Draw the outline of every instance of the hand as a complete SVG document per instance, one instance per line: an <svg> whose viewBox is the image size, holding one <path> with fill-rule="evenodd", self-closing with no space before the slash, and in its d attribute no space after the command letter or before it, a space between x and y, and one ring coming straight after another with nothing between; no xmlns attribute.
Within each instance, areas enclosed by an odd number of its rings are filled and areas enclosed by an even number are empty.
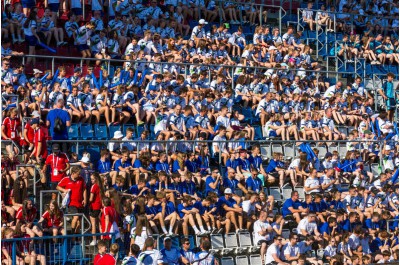
<svg viewBox="0 0 400 265"><path fill-rule="evenodd" d="M87 204L86 200L83 200L82 205L85 207Z"/></svg>

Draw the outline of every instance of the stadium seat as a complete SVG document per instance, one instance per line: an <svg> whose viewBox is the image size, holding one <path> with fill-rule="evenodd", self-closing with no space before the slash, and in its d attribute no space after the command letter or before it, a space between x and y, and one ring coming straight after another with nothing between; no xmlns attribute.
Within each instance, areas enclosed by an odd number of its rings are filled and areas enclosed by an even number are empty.
<svg viewBox="0 0 400 265"><path fill-rule="evenodd" d="M237 253L241 253L250 252L252 251L252 238L250 233L248 232L241 232L238 234L238 238L239 246L237 250Z"/></svg>
<svg viewBox="0 0 400 265"><path fill-rule="evenodd" d="M305 201L303 200L305 200L305 196L304 187L300 186L297 186L293 189L298 192L299 196L299 200Z"/></svg>
<svg viewBox="0 0 400 265"><path fill-rule="evenodd" d="M290 145L287 145L283 146L284 155L286 159L294 159L295 155L294 147Z"/></svg>
<svg viewBox="0 0 400 265"><path fill-rule="evenodd" d="M286 184L287 185L283 186L282 191L282 195L284 202L287 199L291 198L292 188L290 185Z"/></svg>
<svg viewBox="0 0 400 265"><path fill-rule="evenodd" d="M250 265L249 262L249 260L247 256L237 256L235 257L236 265Z"/></svg>
<svg viewBox="0 0 400 265"><path fill-rule="evenodd" d="M84 140L91 139L94 137L94 132L93 128L91 124L81 124L80 129L80 138Z"/></svg>
<svg viewBox="0 0 400 265"><path fill-rule="evenodd" d="M318 157L319 156L320 159L323 159L324 158L326 153L327 153L327 148L324 146L316 146L318 147L314 147L319 151Z"/></svg>
<svg viewBox="0 0 400 265"><path fill-rule="evenodd" d="M255 135L254 140L263 140L264 138L262 133L262 129L261 126L257 125L254 125L256 126L252 126L254 127Z"/></svg>
<svg viewBox="0 0 400 265"><path fill-rule="evenodd" d="M88 145L85 151L87 151L90 155L90 159L92 163L96 165L98 162L100 158L100 147L96 145L90 145L89 147Z"/></svg>
<svg viewBox="0 0 400 265"><path fill-rule="evenodd" d="M261 256L259 254L257 255L250 255L250 264L262 264Z"/></svg>
<svg viewBox="0 0 400 265"><path fill-rule="evenodd" d="M227 252L236 252L238 245L237 238L237 234L235 233L227 233L229 234L225 234L224 239L225 237L225 247L224 252L225 250L225 249L230 250Z"/></svg>
<svg viewBox="0 0 400 265"><path fill-rule="evenodd" d="M221 265L235 265L234 262L234 261L233 257L222 257L221 260Z"/></svg>
<svg viewBox="0 0 400 265"><path fill-rule="evenodd" d="M288 229L282 229L282 231L281 236L286 239L288 239L290 234L291 234L291 231Z"/></svg>
<svg viewBox="0 0 400 265"><path fill-rule="evenodd" d="M274 197L275 202L276 201L280 201L280 202L282 201L281 192L280 188L275 186L276 187L269 187L269 195Z"/></svg>
<svg viewBox="0 0 400 265"><path fill-rule="evenodd" d="M280 144L272 144L272 153L278 152L279 153L283 153L282 149L282 145Z"/></svg>
<svg viewBox="0 0 400 265"><path fill-rule="evenodd" d="M94 127L94 133L95 139L100 140L104 140L109 139L109 137L107 127L105 124L95 124Z"/></svg>
<svg viewBox="0 0 400 265"><path fill-rule="evenodd" d="M220 253L224 248L223 234L212 234L210 235L211 245L211 249L213 249L216 253Z"/></svg>
<svg viewBox="0 0 400 265"><path fill-rule="evenodd" d="M110 124L108 128L109 130L109 137L112 138L113 138L115 131L121 131L121 126L119 125L112 125Z"/></svg>
<svg viewBox="0 0 400 265"><path fill-rule="evenodd" d="M73 123L68 129L68 135L69 139L75 140L79 138L79 125L75 123Z"/></svg>
<svg viewBox="0 0 400 265"><path fill-rule="evenodd" d="M140 137L143 132L144 130L145 132L145 127L144 125L140 125L136 127L136 136L139 137Z"/></svg>

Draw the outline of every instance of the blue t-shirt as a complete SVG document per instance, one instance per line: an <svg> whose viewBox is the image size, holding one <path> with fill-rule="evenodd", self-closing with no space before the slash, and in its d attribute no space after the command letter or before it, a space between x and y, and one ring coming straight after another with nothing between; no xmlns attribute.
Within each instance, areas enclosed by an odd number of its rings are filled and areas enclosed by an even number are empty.
<svg viewBox="0 0 400 265"><path fill-rule="evenodd" d="M219 194L219 186L220 184L218 183L215 189L212 189L209 184L211 184L215 182L216 181L212 176L208 176L206 179L205 187L206 185L205 192L205 196L207 196L209 192L216 192L214 193Z"/></svg>
<svg viewBox="0 0 400 265"><path fill-rule="evenodd" d="M249 159L248 159L252 166L258 170L259 170L262 163L262 159L261 156L254 156L256 157L250 156Z"/></svg>
<svg viewBox="0 0 400 265"><path fill-rule="evenodd" d="M164 171L168 174L170 173L169 170L169 166L167 162L161 162L159 161L157 162L155 167L156 171Z"/></svg>
<svg viewBox="0 0 400 265"><path fill-rule="evenodd" d="M343 202L339 201L333 200L330 202L330 206L334 205L333 206L333 209L337 210L340 209L345 209Z"/></svg>
<svg viewBox="0 0 400 265"><path fill-rule="evenodd" d="M267 167L266 172L267 173L272 173L276 171L275 169L278 165L277 161L276 161L273 159L271 159Z"/></svg>
<svg viewBox="0 0 400 265"><path fill-rule="evenodd" d="M169 250L164 249L166 248L161 249L162 259L164 264L165 263L171 265L178 265L179 263L179 259L181 256L181 255L178 249L173 247Z"/></svg>
<svg viewBox="0 0 400 265"><path fill-rule="evenodd" d="M115 161L114 168L114 170L118 172L120 171L119 168L119 167L126 168L132 165L127 161L126 160L123 164L121 160L122 159L117 159L119 160Z"/></svg>
<svg viewBox="0 0 400 265"><path fill-rule="evenodd" d="M176 211L176 209L174 205L171 201L167 201L169 202L166 202L165 211L165 217L166 217ZM157 207L158 212L162 212L162 207L161 202Z"/></svg>
<svg viewBox="0 0 400 265"><path fill-rule="evenodd" d="M196 191L196 186L194 182L192 181L189 182L185 181L181 183L182 191L182 193L185 193L190 195L194 195Z"/></svg>
<svg viewBox="0 0 400 265"><path fill-rule="evenodd" d="M316 209L315 204L314 202L309 203L303 202L302 204L301 202L301 206L305 209L308 208L309 210L309 212L314 213L316 213Z"/></svg>
<svg viewBox="0 0 400 265"><path fill-rule="evenodd" d="M238 166L240 166L242 170L249 171L250 171L250 163L248 159L244 159L238 158L237 160Z"/></svg>
<svg viewBox="0 0 400 265"><path fill-rule="evenodd" d="M66 122L70 121L70 116L67 111L60 109L53 109L48 112L47 117L47 121L51 122L50 123L50 130L49 132L52 137L53 140L68 140L68 129L66 125ZM54 126L55 120L57 117L62 120L62 121L65 126L65 130L59 133L54 132Z"/></svg>
<svg viewBox="0 0 400 265"><path fill-rule="evenodd" d="M325 201L323 200L322 199L320 203L315 203L314 201L315 208L315 212L320 213L325 211L329 208L328 207Z"/></svg>
<svg viewBox="0 0 400 265"><path fill-rule="evenodd" d="M258 193L261 191L262 191L262 182L257 176L256 178L248 177L246 180L246 188L255 192Z"/></svg>
<svg viewBox="0 0 400 265"><path fill-rule="evenodd" d="M320 226L319 232L323 234L324 233L328 234L329 236L331 232L331 228L329 226L328 222L326 222L324 223Z"/></svg>
<svg viewBox="0 0 400 265"><path fill-rule="evenodd" d="M223 183L224 188L229 188L234 192L238 186L239 182L237 179L232 179L232 180L228 178L224 178Z"/></svg>
<svg viewBox="0 0 400 265"><path fill-rule="evenodd" d="M160 212L158 206L154 206L154 205L150 207L148 206L145 207L145 211L147 215L155 214L153 215L155 215L159 213Z"/></svg>
<svg viewBox="0 0 400 265"><path fill-rule="evenodd" d="M292 207L297 210L301 206L301 202L299 201L295 201L295 202L290 198L284 202L284 203L282 207L282 214L285 218L288 214L289 215L293 213L288 209L291 207Z"/></svg>
<svg viewBox="0 0 400 265"><path fill-rule="evenodd" d="M97 166L97 171L101 174L103 174L111 171L111 164L109 160L108 159L104 161L99 160Z"/></svg>
<svg viewBox="0 0 400 265"><path fill-rule="evenodd" d="M193 173L197 172L197 171L199 167L198 163L195 161L186 160L185 163L185 165L189 172Z"/></svg>
<svg viewBox="0 0 400 265"><path fill-rule="evenodd" d="M369 218L365 220L365 228L376 230L377 229L382 229L380 230L387 228L382 226L383 222L381 221L376 222L372 222L372 220L373 219Z"/></svg>
<svg viewBox="0 0 400 265"><path fill-rule="evenodd" d="M178 161L176 160L174 160L172 166L172 173L177 173L181 168Z"/></svg>
<svg viewBox="0 0 400 265"><path fill-rule="evenodd" d="M133 168L139 168L143 167L141 161L139 159L135 159L133 166Z"/></svg>
<svg viewBox="0 0 400 265"><path fill-rule="evenodd" d="M156 184L152 185L151 185L148 183L146 183L146 187L148 187L150 191L151 194L155 195L156 191L156 189L157 191L159 187L159 183L157 181Z"/></svg>
<svg viewBox="0 0 400 265"><path fill-rule="evenodd" d="M199 214L202 215L204 214L207 209L207 208L202 205L202 201L196 201L193 206L195 208L199 210Z"/></svg>
<svg viewBox="0 0 400 265"><path fill-rule="evenodd" d="M182 212L182 210L186 210L188 211L194 208L192 207L194 206L185 206L181 203L182 204L179 204L177 208L179 216L181 217L179 218L183 218L185 215L186 214Z"/></svg>
<svg viewBox="0 0 400 265"><path fill-rule="evenodd" d="M137 185L134 185L130 187L128 191L129 194L136 195L136 196L140 194L139 193L142 191L140 190L139 189ZM145 191L141 194L144 195L145 195L149 192Z"/></svg>

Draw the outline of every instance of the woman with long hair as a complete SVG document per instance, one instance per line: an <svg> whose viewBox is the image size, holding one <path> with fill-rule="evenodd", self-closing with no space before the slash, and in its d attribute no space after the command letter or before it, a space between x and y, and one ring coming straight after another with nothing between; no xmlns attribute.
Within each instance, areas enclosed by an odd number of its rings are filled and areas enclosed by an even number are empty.
<svg viewBox="0 0 400 265"><path fill-rule="evenodd" d="M295 170L296 178L297 180L300 179L300 181L304 181L301 183L304 183L306 179L309 175L309 172L311 168L311 164L309 160L308 162L307 155L307 153L301 152L299 158L294 159L289 166L289 169L294 170Z"/></svg>
<svg viewBox="0 0 400 265"><path fill-rule="evenodd" d="M11 189L10 198L12 203L12 207L17 211L23 206L23 202L24 200L27 196L27 187L25 182L23 178L22 177L18 177L14 182L13 187L12 191Z"/></svg>
<svg viewBox="0 0 400 265"><path fill-rule="evenodd" d="M37 260L38 261L39 261L41 265L45 265L46 264L46 260L44 255L36 254L34 250L33 249L33 240L29 240L25 239L27 240L22 240L18 242L17 243L17 248L16 250L19 257L20 255L25 262L26 263L31 265L35 265ZM15 231L14 238L29 238L31 237L28 232L27 224L24 222L20 222L15 226Z"/></svg>
<svg viewBox="0 0 400 265"><path fill-rule="evenodd" d="M49 204L48 208L41 217L39 221L39 224L41 224L44 232L50 233L52 236L56 236L59 234L65 235L65 232L63 228L63 213L59 207L59 206L56 200L51 200ZM54 242L58 240L53 238Z"/></svg>
<svg viewBox="0 0 400 265"><path fill-rule="evenodd" d="M92 230L93 235L97 232L97 228L99 225L99 217L101 210L102 205L101 202L104 197L105 197L104 193L104 189L102 183L99 173L95 172L90 176L90 177L92 185L90 191L90 195L89 199L90 205L90 219ZM93 236L93 239L89 246L95 246L97 243L96 236Z"/></svg>
<svg viewBox="0 0 400 265"><path fill-rule="evenodd" d="M131 245L134 244L138 245L141 249L143 249L145 240L152 234L150 226L148 220L145 215L139 215L137 218L136 227L132 228L131 231Z"/></svg>
<svg viewBox="0 0 400 265"><path fill-rule="evenodd" d="M105 197L102 201L103 208L101 211L101 215L100 219L101 223L100 231L101 233L105 233L116 232L114 229L115 227L116 229L115 224L118 220L118 215L115 208L112 205L111 199L107 197ZM111 236L105 235L101 237L104 239L109 240Z"/></svg>
<svg viewBox="0 0 400 265"><path fill-rule="evenodd" d="M32 237L36 235L42 238L43 234L44 233L40 230L38 226L33 224L34 219L35 220L37 213L37 211L33 204L32 200L28 199L25 199L22 204L22 206L18 211L16 215L16 225L20 222L25 222L26 224L26 229L28 234Z"/></svg>

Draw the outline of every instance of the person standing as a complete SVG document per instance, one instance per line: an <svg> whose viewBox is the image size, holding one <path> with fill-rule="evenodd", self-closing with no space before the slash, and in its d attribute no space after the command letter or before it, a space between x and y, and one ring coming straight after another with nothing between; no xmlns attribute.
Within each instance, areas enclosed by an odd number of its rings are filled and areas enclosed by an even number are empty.
<svg viewBox="0 0 400 265"><path fill-rule="evenodd" d="M154 249L154 240L152 237L148 237L145 241L144 250L139 254L138 259L138 264L143 265L154 265L163 264L163 259L162 255L160 251L156 249Z"/></svg>
<svg viewBox="0 0 400 265"><path fill-rule="evenodd" d="M93 264L96 265L114 265L116 264L116 260L115 259L112 255L107 253L107 242L103 240L99 240L97 244L98 250L98 254L96 254L95 259L94 257Z"/></svg>
<svg viewBox="0 0 400 265"><path fill-rule="evenodd" d="M193 265L213 265L217 264L217 263L213 255L210 251L211 247L211 243L209 240L205 240L200 244L201 251L195 254Z"/></svg>
<svg viewBox="0 0 400 265"><path fill-rule="evenodd" d="M38 118L35 118L30 121L31 126L34 131L34 139L33 137L34 148L30 156L32 160L34 158L35 158L37 163L40 164L47 159L48 154L46 140L44 129L39 125L40 121Z"/></svg>
<svg viewBox="0 0 400 265"><path fill-rule="evenodd" d="M69 193L70 201L68 207L68 213L72 214L83 213L84 208L87 204L87 191L84 180L80 175L81 168L77 166L71 167L71 177L66 176L60 181L56 189L60 191L67 196ZM78 229L80 225L79 216L74 216L71 223L71 228L74 233L78 233Z"/></svg>
<svg viewBox="0 0 400 265"><path fill-rule="evenodd" d="M50 134L53 140L63 141L64 140L68 140L68 129L71 125L70 115L67 111L63 109L64 107L64 101L63 99L59 99L54 105L54 109L50 110L47 116L46 126L50 129ZM63 146L63 150L66 150L66 146L67 145Z"/></svg>
<svg viewBox="0 0 400 265"><path fill-rule="evenodd" d="M45 161L45 164L42 170L43 175L47 172L47 168L50 167L51 172L50 177L51 175L50 181L51 185L50 189L52 190L56 189L57 186L60 181L67 176L66 173L69 169L70 167L69 160L66 154L61 152L60 151L60 147L57 143L52 145L52 152L47 158ZM56 199L56 194L53 194L53 199Z"/></svg>

